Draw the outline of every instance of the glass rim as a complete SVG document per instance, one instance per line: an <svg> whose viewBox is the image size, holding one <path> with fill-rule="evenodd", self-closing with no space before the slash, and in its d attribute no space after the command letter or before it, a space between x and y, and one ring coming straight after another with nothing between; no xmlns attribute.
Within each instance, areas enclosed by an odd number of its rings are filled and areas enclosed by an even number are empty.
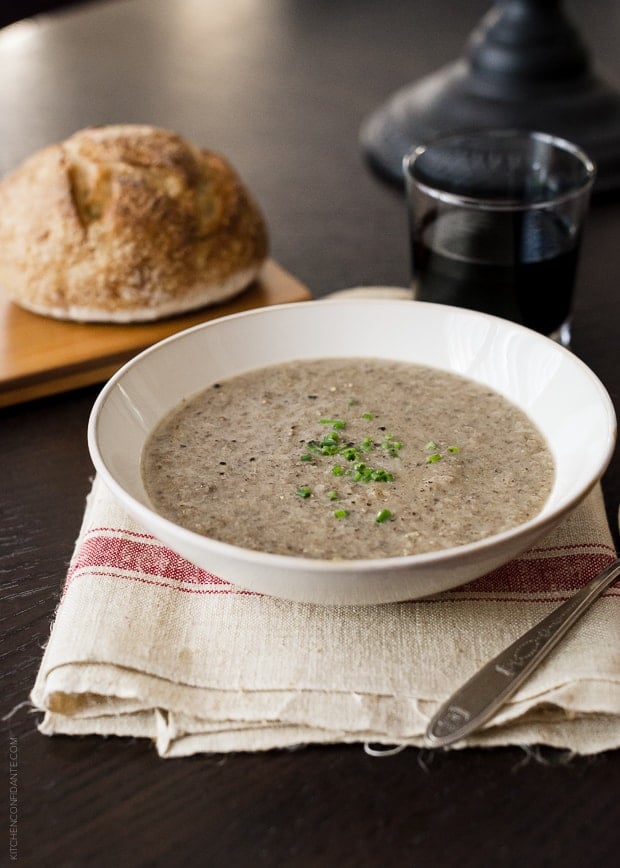
<svg viewBox="0 0 620 868"><path fill-rule="evenodd" d="M407 186L413 184L430 197L446 203L472 207L482 210L522 210L543 209L562 202L582 196L592 187L596 176L596 164L581 147L565 138L538 130L510 129L493 129L471 131L465 130L442 136L419 145L404 155L402 163ZM483 140L488 138L523 140L533 140L543 142L573 156L583 167L585 174L583 181L576 185L573 189L549 196L541 200L525 201L521 198L491 198L450 192L420 180L413 175L413 169L419 158L432 148L444 146L459 140Z"/></svg>

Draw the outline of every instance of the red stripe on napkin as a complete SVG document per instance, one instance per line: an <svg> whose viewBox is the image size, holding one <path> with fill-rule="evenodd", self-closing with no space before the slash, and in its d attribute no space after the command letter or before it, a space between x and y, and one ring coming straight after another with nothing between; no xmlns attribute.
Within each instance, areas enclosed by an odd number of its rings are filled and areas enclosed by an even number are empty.
<svg viewBox="0 0 620 868"><path fill-rule="evenodd" d="M516 559L509 563L467 584L465 588L469 591L489 593L493 592L534 594L558 592L574 592L593 578L614 560L613 550L601 551L601 545L569 546L577 551L568 552L564 548L561 554L551 554L549 549L534 549L529 552L529 556Z"/></svg>
<svg viewBox="0 0 620 868"><path fill-rule="evenodd" d="M161 543L151 535L117 528L95 528L90 530L76 552L69 569L65 586L65 594L72 581L83 575L102 575L163 587L188 593L252 594L191 563ZM583 585L615 559L615 553L606 545L586 544L557 548L534 548L526 555L465 585L447 592L434 600L450 598L505 601L508 597L513 600L532 601L533 597L544 599L562 599ZM607 593L620 596L620 589L611 588Z"/></svg>
<svg viewBox="0 0 620 868"><path fill-rule="evenodd" d="M71 568L73 572L87 568L113 567L119 570L133 571L174 581L199 584L226 584L216 576L194 565L160 543L155 539L146 535L142 538L132 538L128 535L118 536L100 535L96 533L88 536L78 551Z"/></svg>
<svg viewBox="0 0 620 868"><path fill-rule="evenodd" d="M95 528L88 532L84 540L77 550L68 570L64 593L76 578L86 575L108 576L181 591L188 593L249 593L235 587L217 576L193 564L162 544L151 535L111 528Z"/></svg>

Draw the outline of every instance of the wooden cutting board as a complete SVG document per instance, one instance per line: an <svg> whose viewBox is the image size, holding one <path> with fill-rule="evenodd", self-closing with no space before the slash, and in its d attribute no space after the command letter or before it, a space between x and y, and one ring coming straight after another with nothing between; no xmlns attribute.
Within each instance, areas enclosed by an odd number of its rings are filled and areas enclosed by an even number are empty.
<svg viewBox="0 0 620 868"><path fill-rule="evenodd" d="M311 299L311 293L306 287L274 261L270 259L262 269L259 278L243 293L227 302L184 315L154 322L124 325L110 324L86 324L56 320L31 313L0 297L0 407L5 406L103 381L109 378L119 367L136 354L159 340L188 327L222 316L264 306Z"/></svg>

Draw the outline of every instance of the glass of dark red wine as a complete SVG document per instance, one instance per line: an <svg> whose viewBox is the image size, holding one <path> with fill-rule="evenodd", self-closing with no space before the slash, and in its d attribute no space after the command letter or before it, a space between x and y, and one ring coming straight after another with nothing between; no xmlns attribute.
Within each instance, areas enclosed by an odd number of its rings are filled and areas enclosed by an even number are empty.
<svg viewBox="0 0 620 868"><path fill-rule="evenodd" d="M414 298L474 309L518 322L569 347L571 338L570 321L581 236L595 174L595 165L577 145L543 132L495 130L458 134L418 147L404 158L404 171L408 195Z"/></svg>

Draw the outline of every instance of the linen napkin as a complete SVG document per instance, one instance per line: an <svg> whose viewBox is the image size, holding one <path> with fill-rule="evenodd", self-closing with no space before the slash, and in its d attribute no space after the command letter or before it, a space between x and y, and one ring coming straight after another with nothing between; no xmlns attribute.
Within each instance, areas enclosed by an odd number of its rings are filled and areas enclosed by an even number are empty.
<svg viewBox="0 0 620 868"><path fill-rule="evenodd" d="M96 477L90 495L50 637L32 694L33 705L45 713L39 728L44 734L97 734L151 738L162 758L205 752L254 751L317 743L363 743L367 745L422 745L424 729L441 702L471 674L613 560L614 550L599 487L541 544L503 568L459 588L422 600L377 606L325 607L284 601L241 590L228 582L235 576L215 576L188 563L136 525ZM458 745L550 745L586 755L620 746L620 587L608 590L486 730Z"/></svg>

